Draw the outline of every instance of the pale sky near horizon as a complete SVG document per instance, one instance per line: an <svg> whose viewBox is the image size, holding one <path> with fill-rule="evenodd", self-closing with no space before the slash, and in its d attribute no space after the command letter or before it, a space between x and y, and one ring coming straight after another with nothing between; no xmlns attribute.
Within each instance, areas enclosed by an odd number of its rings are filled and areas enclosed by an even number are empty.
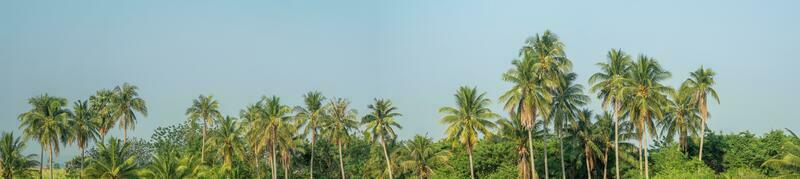
<svg viewBox="0 0 800 179"><path fill-rule="evenodd" d="M110 88L128 82L139 86L141 96L147 101L150 115L139 119L133 136L148 139L156 127L176 124L186 120L185 110L199 94L212 94L220 101L223 114L237 116L240 109L256 101L263 95L278 95L289 105L301 105L301 94L314 90L322 91L327 97L348 97L361 116L373 98L391 98L404 116L398 119L403 126L398 135L404 139L420 133L441 139L445 126L439 123L438 107L453 105L453 94L460 85L476 86L495 102L500 94L510 86L499 77L511 67L510 63L526 38L549 29L561 37L581 84L586 85L587 76L598 71L595 63L605 61L605 53L612 48L620 48L632 55L644 54L654 57L674 75L667 83L674 86L688 77L688 73L703 65L715 70L722 105L711 104L710 128L715 131L736 132L748 130L758 134L774 129L790 128L800 131L800 125L792 111L796 109L800 87L797 73L800 32L799 1L671 1L665 2L609 1L560 2L506 1L296 1L11 1L0 1L0 120L2 131L20 133L17 115L29 109L28 98L46 93L74 100L84 100L101 88ZM57 159L62 163L77 154L75 147L68 147ZM39 145L29 141L28 153L39 153ZM491 108L503 115L501 106L495 103ZM593 95L591 109L600 110Z"/></svg>

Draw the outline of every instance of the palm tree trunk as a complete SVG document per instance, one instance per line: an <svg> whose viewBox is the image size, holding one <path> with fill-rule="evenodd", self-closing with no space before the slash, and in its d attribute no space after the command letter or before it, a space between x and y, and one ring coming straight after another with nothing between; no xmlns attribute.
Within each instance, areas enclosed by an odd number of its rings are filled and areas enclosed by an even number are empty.
<svg viewBox="0 0 800 179"><path fill-rule="evenodd" d="M312 129L311 148L310 169L310 179L313 179L314 171L314 155L315 151L316 135L316 130L314 129Z"/></svg>
<svg viewBox="0 0 800 179"><path fill-rule="evenodd" d="M548 126L546 122L545 123L543 127L544 129L543 141L544 143L543 147L544 151L544 168L545 172L544 173L544 177L545 179L549 179L549 175L548 160L548 151L547 153L548 146L547 137L548 133L547 128Z"/></svg>
<svg viewBox="0 0 800 179"><path fill-rule="evenodd" d="M475 179L474 173L473 162L472 148L471 146L467 146L467 151L469 156L470 172L470 179Z"/></svg>
<svg viewBox="0 0 800 179"><path fill-rule="evenodd" d="M603 164L604 163L603 175L603 179L607 179L608 163L608 154L609 148L607 145L604 152Z"/></svg>
<svg viewBox="0 0 800 179"><path fill-rule="evenodd" d="M562 179L566 179L566 174L564 156L563 141L561 129L559 128L557 132L558 134L560 148L559 152L560 151L561 168L562 174Z"/></svg>
<svg viewBox="0 0 800 179"><path fill-rule="evenodd" d="M342 179L344 179L346 178L344 168L343 161L342 146L341 142L337 142L338 144L339 159L341 175Z"/></svg>
<svg viewBox="0 0 800 179"><path fill-rule="evenodd" d="M707 120L707 110L705 106L706 105L704 99L701 99L701 130L700 137L701 139L700 144L700 148L698 156L698 158L701 162L702 160L704 143L705 127Z"/></svg>
<svg viewBox="0 0 800 179"><path fill-rule="evenodd" d="M83 178L84 170L85 154L85 147L81 147L81 155L80 168L79 179L82 179Z"/></svg>
<svg viewBox="0 0 800 179"><path fill-rule="evenodd" d="M204 163L205 156L204 158L205 145L207 132L207 123L204 119L203 123L204 127L203 126L201 148L201 164Z"/></svg>
<svg viewBox="0 0 800 179"><path fill-rule="evenodd" d="M253 153L257 156L255 156L255 166L256 170L255 172L258 179L261 179L261 172L258 159L262 157L255 153L258 153L256 152Z"/></svg>
<svg viewBox="0 0 800 179"><path fill-rule="evenodd" d="M386 160L387 168L389 172L390 179L394 179L393 174L392 168L391 166L391 162L387 152L385 141L386 140L382 137L380 137L380 141L383 149L384 155Z"/></svg>
<svg viewBox="0 0 800 179"><path fill-rule="evenodd" d="M283 169L284 167L284 179L288 179L290 174L289 173L289 165L291 165L287 162L286 164L285 162Z"/></svg>
<svg viewBox="0 0 800 179"><path fill-rule="evenodd" d="M42 179L43 179L43 166L45 162L43 161L44 159L44 145L41 145L40 160L40 167L39 174L40 172L39 178Z"/></svg>
<svg viewBox="0 0 800 179"><path fill-rule="evenodd" d="M585 157L586 163L587 175L588 179L591 179L592 177L590 165L589 160L588 152L586 152Z"/></svg>
<svg viewBox="0 0 800 179"><path fill-rule="evenodd" d="M643 134L644 136L644 145L642 149L643 151L644 149L644 161L643 166L644 164L645 178L648 179L649 179L649 165L647 145L647 141L648 133L647 135L647 130L646 127Z"/></svg>
<svg viewBox="0 0 800 179"><path fill-rule="evenodd" d="M614 118L615 122L614 126L614 140L615 146L614 144L615 154L615 163L616 179L620 179L619 154L619 142L618 138L619 134L619 118L618 120L619 115L618 114L620 110L620 105L618 101L615 103L615 107L614 116L611 118Z"/></svg>
<svg viewBox="0 0 800 179"><path fill-rule="evenodd" d="M643 140L643 135L644 134L640 135L639 144L640 144L638 150L638 168L640 176L644 175L643 174L642 160L642 156Z"/></svg>
<svg viewBox="0 0 800 179"><path fill-rule="evenodd" d="M52 143L49 147L49 163L50 179L54 178L53 177L53 150Z"/></svg>
<svg viewBox="0 0 800 179"><path fill-rule="evenodd" d="M274 140L271 145L272 145L271 149L272 153L271 151L272 171L272 177L273 179L277 179L277 165L276 150L276 146Z"/></svg>
<svg viewBox="0 0 800 179"><path fill-rule="evenodd" d="M532 128L531 130L530 128L527 130L528 134L528 146L530 158L531 172L533 179L538 179L538 175L535 166L535 162L534 164L535 159L533 151Z"/></svg>

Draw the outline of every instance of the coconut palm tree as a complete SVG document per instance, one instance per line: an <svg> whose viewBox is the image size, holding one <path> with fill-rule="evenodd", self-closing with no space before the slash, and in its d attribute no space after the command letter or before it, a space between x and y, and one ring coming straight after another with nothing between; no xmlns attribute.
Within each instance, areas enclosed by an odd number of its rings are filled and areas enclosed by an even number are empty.
<svg viewBox="0 0 800 179"><path fill-rule="evenodd" d="M376 140L380 141L381 147L382 147L389 175L389 178L394 178L394 174L392 168L392 164L386 146L386 140L394 140L397 136L394 128L401 129L402 127L397 123L396 118L401 116L401 114L396 112L397 108L393 106L390 100L379 99L375 99L373 104L368 105L368 109L372 111L362 118L361 124L365 125L366 131L369 135L369 139L374 142Z"/></svg>
<svg viewBox="0 0 800 179"><path fill-rule="evenodd" d="M687 79L685 83L692 92L692 101L699 108L701 119L702 120L700 138L701 136L700 145L700 150L698 155L698 159L702 161L703 150L705 130L708 118L707 96L710 94L713 99L719 104L719 96L714 88L715 82L714 77L716 74L713 70L705 68L702 66L695 71L690 73L690 78Z"/></svg>
<svg viewBox="0 0 800 179"><path fill-rule="evenodd" d="M420 135L416 135L413 139L406 142L401 150L406 155L400 163L402 167L410 171L421 179L428 179L434 172L433 166L438 165L445 165L451 155L449 151L435 148L432 139L428 137Z"/></svg>
<svg viewBox="0 0 800 179"><path fill-rule="evenodd" d="M602 149L602 157L601 161L603 164L603 173L602 175L604 179L608 178L608 175L607 175L609 163L608 162L608 156L610 152L610 148L614 145L612 139L614 137L613 132L613 114L607 111L604 111L603 114L596 115L595 118L596 118L594 134L597 138L596 144Z"/></svg>
<svg viewBox="0 0 800 179"><path fill-rule="evenodd" d="M266 141L263 141L265 133L263 126L265 124L264 119L264 109L261 107L263 106L260 101L259 103L247 106L246 108L240 111L240 117L243 121L245 127L244 136L251 151L253 158L255 166L255 170L256 178L261 178L261 172L259 164L259 159L263 157L263 153Z"/></svg>
<svg viewBox="0 0 800 179"><path fill-rule="evenodd" d="M673 138L677 134L679 137L679 148L688 154L689 140L689 135L697 135L701 122L697 107L691 101L691 93L684 84L679 90L671 92L670 95L671 100L667 102L669 104L665 110L666 111L664 120L661 124L661 132L668 138Z"/></svg>
<svg viewBox="0 0 800 179"><path fill-rule="evenodd" d="M528 142L527 131L528 131L518 118L519 118L519 115L515 115L510 119L499 119L496 123L499 128L496 136L497 136L505 140L513 141L517 145L518 165L518 179L530 179L533 175L531 171L528 149ZM540 120L534 124L533 131L533 136L540 136L544 134L541 129L543 126L543 122Z"/></svg>
<svg viewBox="0 0 800 179"><path fill-rule="evenodd" d="M544 86L542 82L543 78L540 78L534 67L536 61L525 53L521 53L522 55L521 59L517 59L512 62L513 68L503 74L503 80L513 84L512 88L507 91L500 96L500 100L504 103L505 110L512 116L519 115L518 119L527 130L528 142L528 153L533 154L533 148L532 131L536 122L537 111L546 111L550 104L551 99L548 88ZM530 168L533 178L539 178L535 166L535 160L534 155L530 155Z"/></svg>
<svg viewBox="0 0 800 179"><path fill-rule="evenodd" d="M135 123L137 119L136 111L145 117L147 116L147 107L146 102L139 96L137 86L126 83L121 86L115 87L114 92L114 96L111 101L112 106L111 110L111 114L115 120L118 120L120 126L124 132L124 136L123 141L127 141L127 133L128 129L134 130L135 126Z"/></svg>
<svg viewBox="0 0 800 179"><path fill-rule="evenodd" d="M295 110L297 114L296 116L306 123L305 125L304 132L311 134L311 147L310 170L309 174L311 179L313 179L314 169L314 160L315 146L317 138L317 134L321 128L319 124L320 120L325 117L323 102L325 98L321 93L317 91L312 91L314 92L309 92L303 96L305 105L305 107L296 107Z"/></svg>
<svg viewBox="0 0 800 179"><path fill-rule="evenodd" d="M438 110L446 115L442 117L441 122L449 125L445 132L448 140L452 142L454 147L460 145L464 145L469 156L470 164L470 174L471 178L475 178L474 173L472 155L473 149L478 140L479 135L492 136L490 129L494 128L495 124L488 120L500 117L491 111L488 107L490 100L485 97L485 93L479 93L475 87L471 88L463 86L455 93L456 103L456 107L443 107Z"/></svg>
<svg viewBox="0 0 800 179"><path fill-rule="evenodd" d="M577 78L577 74L573 73L569 73L559 77L561 78L559 87L553 90L553 102L550 113L554 121L554 126L559 141L562 178L566 178L566 171L564 159L563 136L562 132L565 126L571 121L575 120L575 115L579 110L578 108L587 104L590 100L588 96L583 93L583 86L579 84L574 84L575 79Z"/></svg>
<svg viewBox="0 0 800 179"><path fill-rule="evenodd" d="M51 178L53 178L52 166L54 154L60 153L60 143L65 143L69 134L68 120L72 114L66 107L68 101L64 98L54 97L45 94L37 97L30 98L29 102L33 107L32 109L19 115L21 123L19 128L23 129L25 138L35 138L41 145L42 149L40 161L43 161L44 149L47 148L49 152L49 168L51 171ZM42 162L40 162L40 178L42 178L43 170Z"/></svg>
<svg viewBox="0 0 800 179"><path fill-rule="evenodd" d="M105 137L110 130L110 129L114 127L116 122L111 114L111 103L114 96L114 92L106 89L102 89L97 91L95 95L91 96L88 101L93 115L93 123L95 123L97 127L98 136L100 142L104 141Z"/></svg>
<svg viewBox="0 0 800 179"><path fill-rule="evenodd" d="M215 129L209 140L213 147L217 149L218 156L222 156L223 165L221 166L223 171L230 175L233 167L233 161L234 157L241 159L244 152L243 150L244 144L240 137L241 132L241 128L234 117L227 116L221 120L216 130Z"/></svg>
<svg viewBox="0 0 800 179"><path fill-rule="evenodd" d="M299 150L296 146L300 145L303 141L303 136L298 133L299 130L302 125L302 123L298 121L290 121L286 126L287 129L282 131L287 132L281 136L285 136L278 144L279 152L280 156L280 160L283 165L284 174L284 178L286 179L290 178L291 173L289 172L292 164L292 158L295 157L294 154L297 154Z"/></svg>
<svg viewBox="0 0 800 179"><path fill-rule="evenodd" d="M97 125L94 120L95 118L95 114L88 104L88 101L81 101L79 100L73 103L73 108L74 114L72 120L69 121L69 127L71 135L69 135L69 142L76 142L78 147L81 152L81 158L85 158L85 150L88 146L88 143L95 139L98 136ZM83 178L84 162L80 162L80 170L79 178Z"/></svg>
<svg viewBox="0 0 800 179"><path fill-rule="evenodd" d="M0 138L0 174L4 179L21 178L30 177L32 170L30 169L39 164L35 159L36 154L24 155L21 153L27 148L26 142L19 137L15 137L13 133L6 133L4 132Z"/></svg>
<svg viewBox="0 0 800 179"><path fill-rule="evenodd" d="M175 179L190 178L197 178L199 173L202 173L203 170L207 170L207 168L202 166L196 155L186 153L182 154L174 150L168 150L170 151L159 152L153 157L153 161L145 167L139 175L145 178Z"/></svg>
<svg viewBox="0 0 800 179"><path fill-rule="evenodd" d="M263 137L261 141L264 142L264 146L268 146L271 155L270 158L272 170L271 174L273 179L277 179L277 155L279 143L291 141L291 139L294 133L291 131L290 116L292 109L288 106L281 104L279 98L275 96L268 98L265 95L262 99L264 121L257 126L264 126L260 129L267 131L261 136Z"/></svg>
<svg viewBox="0 0 800 179"><path fill-rule="evenodd" d="M594 93L597 93L597 98L602 100L602 108L607 109L609 105L613 108L614 134L615 166L619 166L619 127L622 111L623 104L626 94L624 89L630 82L628 75L632 61L630 57L620 49L611 49L607 55L607 62L603 62L596 64L601 68L601 72L593 74L589 79L589 83L593 85L590 90ZM619 167L615 167L616 179L620 179L620 171Z"/></svg>
<svg viewBox="0 0 800 179"><path fill-rule="evenodd" d="M663 119L663 109L668 105L668 101L666 94L672 93L673 89L660 83L664 80L670 78L671 74L663 69L657 61L644 55L640 55L637 61L632 64L630 73L631 85L623 89L627 92L624 92L632 95L627 108L631 113L631 118L636 126L637 132L639 136L640 148L645 153L640 158L644 157L644 177L649 179L649 165L647 145L648 135L657 135L653 119Z"/></svg>
<svg viewBox="0 0 800 179"><path fill-rule="evenodd" d="M325 108L325 113L329 118L322 121L323 135L331 141L337 146L339 157L339 166L342 179L347 178L344 169L342 149L344 144L350 140L350 131L357 129L359 123L356 121L357 115L356 110L349 108L350 103L347 99L336 98L331 100Z"/></svg>
<svg viewBox="0 0 800 179"><path fill-rule="evenodd" d="M591 111L587 109L582 110L578 111L574 123L571 123L569 130L570 130L571 138L576 141L578 141L579 146L582 151L581 153L584 158L587 171L587 177L591 179L594 167L596 155L600 152L595 151L601 151L598 138L604 137L606 136L596 136L596 128L595 124L591 120L593 116Z"/></svg>
<svg viewBox="0 0 800 179"><path fill-rule="evenodd" d="M207 96L201 95L197 99L193 100L192 105L186 110L186 114L190 120L194 123L198 120L202 120L203 124L202 136L201 153L201 161L205 163L205 151L206 147L207 135L208 126L213 124L217 119L224 119L219 111L219 104L217 100L213 99L212 95Z"/></svg>
<svg viewBox="0 0 800 179"><path fill-rule="evenodd" d="M130 148L131 144L112 137L108 138L106 143L98 143L96 156L89 159L89 165L86 171L87 175L94 178L107 178L111 179L132 178L136 178L138 173L135 160L136 156Z"/></svg>

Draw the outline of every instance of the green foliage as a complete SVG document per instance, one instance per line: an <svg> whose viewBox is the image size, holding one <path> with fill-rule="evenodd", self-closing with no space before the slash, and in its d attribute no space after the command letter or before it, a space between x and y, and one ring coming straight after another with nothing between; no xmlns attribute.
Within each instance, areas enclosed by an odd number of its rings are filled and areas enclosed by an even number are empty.
<svg viewBox="0 0 800 179"><path fill-rule="evenodd" d="M668 143L651 152L653 174L658 178L687 178L685 177L693 178L698 177L700 178L713 177L715 172L698 160L689 158L685 154L681 152L677 144L673 143Z"/></svg>
<svg viewBox="0 0 800 179"><path fill-rule="evenodd" d="M98 148L96 151L96 155L90 159L86 174L91 177L98 178L107 178L111 179L128 178L133 178L138 176L138 168L136 160L137 156L131 149L131 143L123 142L120 140L113 137L108 138L106 143L102 143L98 144Z"/></svg>
<svg viewBox="0 0 800 179"><path fill-rule="evenodd" d="M15 137L13 133L3 133L0 139L0 174L3 178L26 177L32 176L33 172L32 168L39 164L35 160L36 154L25 155L21 152L27 148L26 143L17 136Z"/></svg>

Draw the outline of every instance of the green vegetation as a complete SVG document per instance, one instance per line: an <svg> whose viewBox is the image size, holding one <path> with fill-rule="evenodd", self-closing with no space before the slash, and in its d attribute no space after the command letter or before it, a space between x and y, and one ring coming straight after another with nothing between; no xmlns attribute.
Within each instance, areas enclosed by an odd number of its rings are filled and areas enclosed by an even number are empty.
<svg viewBox="0 0 800 179"><path fill-rule="evenodd" d="M604 62L597 63L599 70L589 78L589 93L578 83L564 45L554 33L547 31L526 40L517 59L511 60L511 68L500 77L512 86L499 97L506 118L490 110L491 99L476 87L462 87L456 90L454 105L440 108L441 122L447 128L438 140L421 134L405 140L396 137L403 121L401 110L388 99L375 99L366 113L359 114L345 98L328 98L316 91L305 94L301 106L283 104L278 96L266 96L242 109L237 117L224 115L220 110L221 103L212 96L201 95L187 106L185 122L177 125L159 127L148 140L127 136L127 131L134 129L138 115L147 115L147 106L134 85L124 84L111 90L101 89L86 100L76 100L69 109L67 99L45 95L29 98L30 110L18 115L24 138L5 132L0 140L0 174L5 178L85 178L312 178L321 176L325 178L550 178L733 178L800 177L800 139L791 131L772 131L760 136L747 132L720 134L706 129L710 114L707 103L709 96L719 103L719 97L715 89L715 72L705 67L696 70L676 89L664 83L673 76L652 57L640 54L635 60L620 49L610 49ZM76 145L82 153L60 167L52 162L66 145ZM41 143L41 154L21 154L29 140ZM585 108L591 101L595 95L604 111L593 111ZM115 126L124 131L122 138L105 137ZM44 170L44 155L48 157L48 171Z"/></svg>

